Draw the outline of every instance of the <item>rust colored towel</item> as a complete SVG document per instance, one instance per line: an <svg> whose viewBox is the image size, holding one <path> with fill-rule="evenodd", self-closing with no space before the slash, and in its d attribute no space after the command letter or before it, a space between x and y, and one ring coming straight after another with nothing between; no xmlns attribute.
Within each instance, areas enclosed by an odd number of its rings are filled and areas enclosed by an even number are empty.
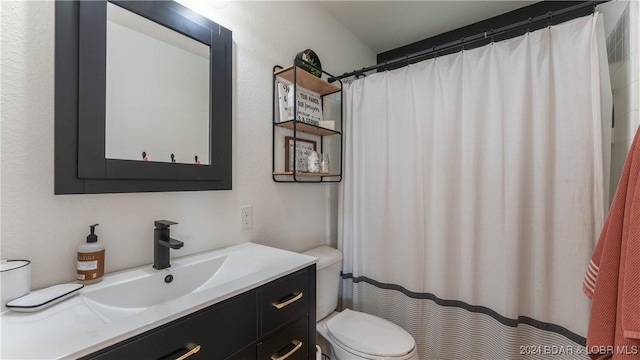
<svg viewBox="0 0 640 360"><path fill-rule="evenodd" d="M640 359L640 177L640 131L637 131L626 161L612 204L583 282L583 290L588 297L592 299L592 304L587 339L587 349L592 359Z"/></svg>

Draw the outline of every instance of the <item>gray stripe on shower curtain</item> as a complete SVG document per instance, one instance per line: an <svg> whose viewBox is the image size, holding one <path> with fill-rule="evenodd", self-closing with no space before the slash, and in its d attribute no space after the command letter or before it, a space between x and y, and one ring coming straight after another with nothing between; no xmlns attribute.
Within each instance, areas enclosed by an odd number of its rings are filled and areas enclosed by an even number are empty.
<svg viewBox="0 0 640 360"><path fill-rule="evenodd" d="M442 300L432 294L424 293L413 293L395 284L383 284L365 277L353 277L349 274L344 274L341 283L340 309L346 308L371 314L384 318L406 329L415 339L421 359L457 359L493 359L589 359L585 354L584 338L560 326L542 322L526 317L515 319L509 319L486 307L470 305L460 301Z"/></svg>

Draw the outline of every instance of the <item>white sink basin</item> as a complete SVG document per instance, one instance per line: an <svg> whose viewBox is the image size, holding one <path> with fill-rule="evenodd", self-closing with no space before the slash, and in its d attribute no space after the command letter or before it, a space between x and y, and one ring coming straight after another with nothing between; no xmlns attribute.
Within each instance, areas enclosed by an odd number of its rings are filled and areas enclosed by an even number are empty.
<svg viewBox="0 0 640 360"><path fill-rule="evenodd" d="M110 322L136 314L158 305L167 303L185 296L203 291L260 271L263 267L257 262L244 259L233 254L223 255L210 254L200 255L173 260L170 268L159 270L154 269L151 265L107 275L101 283L85 287L80 294L81 299L105 321ZM172 280L167 283L169 275Z"/></svg>
<svg viewBox="0 0 640 360"><path fill-rule="evenodd" d="M143 309L190 294L200 288L218 272L226 260L226 255L213 258L190 262L186 261L175 261L170 268L159 270L154 269L150 266L132 270L120 274L123 281L107 286L94 289L90 288L83 292L82 296L94 305L127 309Z"/></svg>

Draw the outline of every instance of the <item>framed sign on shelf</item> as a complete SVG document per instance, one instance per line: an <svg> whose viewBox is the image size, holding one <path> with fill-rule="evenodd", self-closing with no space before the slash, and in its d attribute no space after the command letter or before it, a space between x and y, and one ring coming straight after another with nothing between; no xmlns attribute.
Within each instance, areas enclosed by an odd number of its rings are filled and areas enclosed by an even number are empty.
<svg viewBox="0 0 640 360"><path fill-rule="evenodd" d="M307 160L309 155L316 150L317 142L310 140L298 138L295 139L296 147L295 157L296 159L296 167L295 165L296 172L307 172L308 170ZM290 136L285 136L285 167L286 171L294 172L293 162L294 154L293 150L294 138Z"/></svg>

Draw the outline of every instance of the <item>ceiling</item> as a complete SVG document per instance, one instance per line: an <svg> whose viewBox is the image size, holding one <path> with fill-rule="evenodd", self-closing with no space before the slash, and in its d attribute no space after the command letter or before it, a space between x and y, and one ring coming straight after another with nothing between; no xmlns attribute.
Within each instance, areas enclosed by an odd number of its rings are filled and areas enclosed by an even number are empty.
<svg viewBox="0 0 640 360"><path fill-rule="evenodd" d="M483 20L538 2L522 0L502 1L456 1L317 1L317 3L332 15L375 53L379 53L421 40Z"/></svg>

